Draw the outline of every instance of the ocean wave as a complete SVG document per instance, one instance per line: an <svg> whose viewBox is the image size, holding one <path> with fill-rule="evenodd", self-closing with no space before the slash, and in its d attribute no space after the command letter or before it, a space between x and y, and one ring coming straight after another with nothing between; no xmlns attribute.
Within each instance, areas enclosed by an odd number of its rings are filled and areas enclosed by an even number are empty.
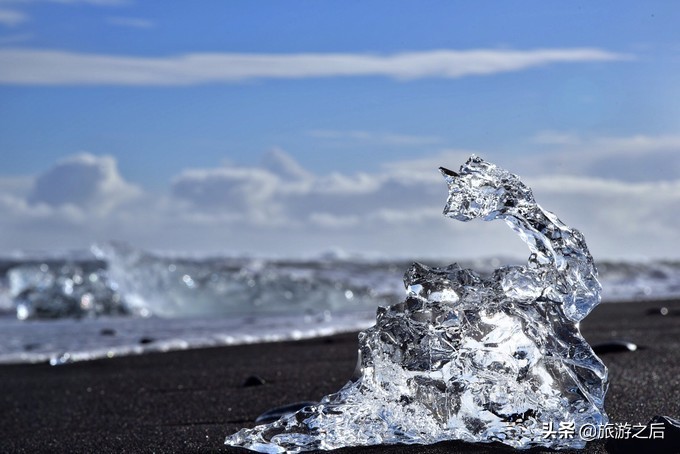
<svg viewBox="0 0 680 454"><path fill-rule="evenodd" d="M94 318L104 316L118 316L174 318L274 314L301 314L328 311L366 311L401 300L404 294L402 276L410 261L375 260L327 255L315 259L295 260L231 257L188 257L154 254L120 244L108 243L93 247L90 255L80 253L58 257L22 257L6 259L0 263L0 313L13 313L20 319ZM598 264L605 302L680 297L680 262L664 261L643 262L602 262ZM492 258L459 263L482 273L489 273L507 260ZM425 262L436 267L445 263Z"/></svg>
<svg viewBox="0 0 680 454"><path fill-rule="evenodd" d="M0 330L4 333L0 348L0 363L48 361L55 365L81 360L177 349L306 338L362 329L372 324L376 308L402 300L405 292L402 281L403 272L410 266L410 261L369 259L335 254L301 260L236 257L193 257L151 253L119 244L106 244L92 248L92 252L46 256L24 255L0 259ZM641 262L598 262L604 302L647 300L680 297L680 262L666 261ZM460 266L485 274L511 260L490 258L473 261L461 261ZM444 266L444 262L424 260L430 266Z"/></svg>

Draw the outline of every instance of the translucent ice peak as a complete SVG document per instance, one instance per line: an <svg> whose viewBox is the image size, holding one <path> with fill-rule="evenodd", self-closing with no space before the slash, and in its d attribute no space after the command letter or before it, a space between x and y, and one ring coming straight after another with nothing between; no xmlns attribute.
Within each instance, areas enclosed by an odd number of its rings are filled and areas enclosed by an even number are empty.
<svg viewBox="0 0 680 454"><path fill-rule="evenodd" d="M518 177L474 155L456 172L441 168L450 190L444 214L460 221L504 219L532 250L527 267L509 266L499 268L488 278L454 264L444 268L431 268L415 262L405 275L406 298L403 302L378 309L375 325L359 335L359 368L354 378L336 393L326 396L318 403L275 422L243 430L228 437L225 443L262 452L295 452L351 446L400 443L431 443L453 439L475 442L499 442L518 448L541 446L556 448L581 448L586 442L578 436L582 427L605 425L604 398L607 387L607 370L578 331L578 323L600 300L596 270L581 233L568 227L536 203L531 192ZM544 427L564 427L574 427L574 437L551 437Z"/></svg>
<svg viewBox="0 0 680 454"><path fill-rule="evenodd" d="M543 280L548 286L543 290L552 294L548 295L563 302L565 314L574 321L582 320L600 301L601 287L597 279L597 271L582 234L578 230L569 228L552 213L544 210L535 202L531 189L524 185L517 176L473 155L461 168L459 174L440 167L449 188L449 195L444 211L445 216L464 221L480 218L487 221L503 218L528 246L531 252L528 266L548 278ZM552 283L556 281L561 285L557 292Z"/></svg>

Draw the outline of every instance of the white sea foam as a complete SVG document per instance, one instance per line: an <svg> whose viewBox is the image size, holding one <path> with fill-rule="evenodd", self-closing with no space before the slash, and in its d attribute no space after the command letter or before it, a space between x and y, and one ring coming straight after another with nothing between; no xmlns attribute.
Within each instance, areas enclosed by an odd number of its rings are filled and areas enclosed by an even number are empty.
<svg viewBox="0 0 680 454"><path fill-rule="evenodd" d="M118 317L105 317L84 320L72 319L19 321L15 318L0 318L0 332L4 333L0 347L0 363L49 362L54 365L78 361L136 354L205 347L304 339L360 330L372 325L374 318L374 312L353 312L348 314L338 313L333 315L322 313L299 316L287 315L236 316L224 318L197 318L177 319Z"/></svg>

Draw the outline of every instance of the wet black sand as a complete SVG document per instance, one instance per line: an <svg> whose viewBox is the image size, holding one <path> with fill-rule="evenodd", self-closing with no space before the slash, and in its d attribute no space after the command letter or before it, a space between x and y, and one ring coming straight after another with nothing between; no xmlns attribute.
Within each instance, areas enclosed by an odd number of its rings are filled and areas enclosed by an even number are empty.
<svg viewBox="0 0 680 454"><path fill-rule="evenodd" d="M199 451L247 452L222 446L224 437L242 427L251 426L258 415L272 407L304 400L317 400L325 394L338 390L350 377L356 362L356 333L306 341L204 349L94 361L55 367L47 365L22 365L0 366L0 452L174 452ZM606 406L612 422L646 423L655 415L680 416L680 300L649 303L601 304L582 324L582 331L591 344L618 338L640 345L639 351L605 353L600 355L610 370L610 385ZM415 453L504 452L504 447L448 442L430 446L398 446L342 449L341 453ZM599 441L589 444L584 452L617 452L647 450L645 444L634 446L619 443ZM659 307L667 307L668 315L661 315Z"/></svg>

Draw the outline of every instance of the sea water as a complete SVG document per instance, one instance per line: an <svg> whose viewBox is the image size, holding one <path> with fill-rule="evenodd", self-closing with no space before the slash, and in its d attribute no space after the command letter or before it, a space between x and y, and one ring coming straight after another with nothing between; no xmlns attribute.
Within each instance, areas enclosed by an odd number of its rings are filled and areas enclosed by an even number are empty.
<svg viewBox="0 0 680 454"><path fill-rule="evenodd" d="M153 254L121 245L106 244L85 252L46 255L22 254L0 260L0 363L49 362L56 365L81 360L200 347L300 339L361 330L373 324L377 307L393 304L404 297L403 274L411 261L366 258L334 254L308 259L272 259L241 257L194 257ZM635 301L680 297L680 261L597 262L605 302ZM503 264L519 262L500 258L460 261L460 265L484 274ZM432 266L443 266L446 261L419 260Z"/></svg>

